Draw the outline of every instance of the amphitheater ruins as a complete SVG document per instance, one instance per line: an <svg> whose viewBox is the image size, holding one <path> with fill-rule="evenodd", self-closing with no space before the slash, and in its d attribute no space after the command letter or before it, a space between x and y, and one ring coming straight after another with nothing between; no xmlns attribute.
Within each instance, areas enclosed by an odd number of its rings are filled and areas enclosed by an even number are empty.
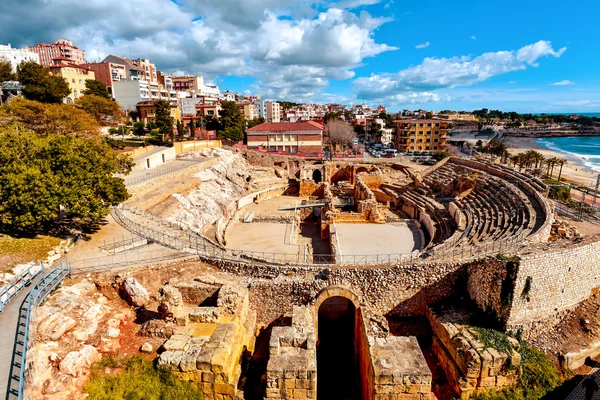
<svg viewBox="0 0 600 400"><path fill-rule="evenodd" d="M599 236L549 241L555 217L553 202L547 198L548 188L542 181L501 164L456 157L447 158L432 167L419 170L393 162L331 161L308 160L243 151L218 149L183 153L179 158L204 162L130 187L132 198L112 211L114 219L128 230L146 240L190 254L185 262L153 267L152 271L186 266L189 275L162 276L155 285L139 271L97 272L86 270L78 290L94 291L84 282L110 280L137 308L153 311L154 317L141 322L138 335L159 346L158 365L169 366L182 377L200 383L206 399L417 399L446 398L433 387L439 368L453 395L465 398L475 391L509 385L514 377L509 364L519 365L519 353L507 354L483 344L474 332L476 311L501 328L531 340L560 321L561 315L586 299L600 286ZM85 329L73 326L63 332L52 331L44 318L62 306L53 296L40 310L39 327L48 334L34 345L38 352L51 351L49 343L67 339L74 333L85 339ZM32 368L46 371L42 376L68 375L69 365L50 366L42 356ZM51 398L47 384L38 381L31 389ZM70 287L65 283L56 296L66 296ZM192 272L209 264L212 272ZM86 360L86 353L68 357Z"/></svg>

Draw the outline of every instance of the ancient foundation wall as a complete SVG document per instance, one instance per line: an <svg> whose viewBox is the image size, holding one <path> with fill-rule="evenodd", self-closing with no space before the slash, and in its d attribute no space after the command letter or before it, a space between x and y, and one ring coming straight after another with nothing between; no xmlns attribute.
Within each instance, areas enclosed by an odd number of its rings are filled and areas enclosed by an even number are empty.
<svg viewBox="0 0 600 400"><path fill-rule="evenodd" d="M261 190L247 195L238 200L238 210L248 205L253 203L255 200L260 201L279 196L285 192L289 186L286 184L273 186L267 189Z"/></svg>
<svg viewBox="0 0 600 400"><path fill-rule="evenodd" d="M508 321L510 327L523 327L541 320L552 317L559 312L571 308L589 297L593 291L600 287L600 236L594 236L577 245L571 245L567 248L553 251L539 251L534 254L521 256L518 273L515 283L512 307Z"/></svg>
<svg viewBox="0 0 600 400"><path fill-rule="evenodd" d="M377 315L402 316L424 315L426 305L448 297L463 289L465 276L463 266L457 263L419 264L394 267L368 268L335 268L268 266L252 265L222 261L216 264L221 269L231 273L247 276L251 304L257 305L258 321L262 323L269 323L283 314L291 312L293 305L306 305L323 289L332 285L341 285L358 294L361 304Z"/></svg>

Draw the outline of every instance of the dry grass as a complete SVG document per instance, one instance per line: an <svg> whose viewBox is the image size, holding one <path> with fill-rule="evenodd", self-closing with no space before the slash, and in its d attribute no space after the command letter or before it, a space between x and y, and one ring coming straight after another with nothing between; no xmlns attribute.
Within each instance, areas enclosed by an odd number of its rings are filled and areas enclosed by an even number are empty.
<svg viewBox="0 0 600 400"><path fill-rule="evenodd" d="M0 272L7 272L15 265L37 260L44 260L48 257L48 252L60 244L61 239L56 237L39 235L34 238L17 238L10 236L0 234Z"/></svg>

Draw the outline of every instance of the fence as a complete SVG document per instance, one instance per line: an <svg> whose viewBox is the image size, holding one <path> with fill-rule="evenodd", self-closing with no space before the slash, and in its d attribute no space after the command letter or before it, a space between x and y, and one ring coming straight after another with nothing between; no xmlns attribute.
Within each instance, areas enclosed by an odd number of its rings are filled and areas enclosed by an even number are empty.
<svg viewBox="0 0 600 400"><path fill-rule="evenodd" d="M123 234L121 240L117 241L113 236L113 241L108 241L104 240L104 245L98 247L105 251L110 254L113 254L133 249L147 245L152 243L145 238L138 237L131 234L130 238L126 238Z"/></svg>
<svg viewBox="0 0 600 400"><path fill-rule="evenodd" d="M199 163L192 160L185 160L190 162L184 163L178 165L165 168L161 168L153 171L148 172L143 175L138 176L130 178L124 178L124 182L126 186L131 186L142 183L149 180L168 174L196 165ZM205 161L204 159L200 161Z"/></svg>
<svg viewBox="0 0 600 400"><path fill-rule="evenodd" d="M19 292L27 286L29 286L33 279L40 273L44 271L44 267L43 263L40 263L40 269L32 273L32 268L27 269L27 270L14 278L10 282L0 289L0 312L3 312L5 305L10 302L12 298L16 296Z"/></svg>
<svg viewBox="0 0 600 400"><path fill-rule="evenodd" d="M91 273L108 269L146 264L179 259L190 256L190 253L177 253L170 249L161 248L153 250L139 251L132 252L130 251L118 254L113 254L108 256L79 260L70 260L70 264L73 268L72 274L80 274Z"/></svg>
<svg viewBox="0 0 600 400"><path fill-rule="evenodd" d="M19 317L15 339L13 347L13 353L10 368L9 380L6 399L19 399L24 399L25 376L27 368L27 352L35 336L34 330L30 329L30 323L35 319L37 308L46 298L71 272L71 268L67 262L63 267L62 261L58 266L53 268L46 272L33 288L21 305L19 312Z"/></svg>
<svg viewBox="0 0 600 400"><path fill-rule="evenodd" d="M497 241L466 247L454 248L446 250L426 252L420 255L415 252L408 254L341 255L337 256L330 254L312 254L312 260L305 258L304 254L294 254L267 252L256 252L223 248L196 234L180 231L176 234L168 233L172 225L163 225L165 229L160 230L139 224L124 215L121 209L126 209L122 204L118 207L113 208L113 215L119 223L134 233L167 247L199 256L213 261L246 262L282 265L298 266L351 265L385 265L412 264L416 262L449 261L465 261L499 253L507 254L517 250L522 244L526 234L522 233L501 241ZM152 221L162 223L155 219Z"/></svg>

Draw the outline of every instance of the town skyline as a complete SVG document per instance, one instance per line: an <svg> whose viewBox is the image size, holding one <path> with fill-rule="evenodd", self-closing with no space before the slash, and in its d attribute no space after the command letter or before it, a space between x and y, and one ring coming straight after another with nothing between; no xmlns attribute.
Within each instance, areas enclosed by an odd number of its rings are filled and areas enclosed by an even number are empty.
<svg viewBox="0 0 600 400"><path fill-rule="evenodd" d="M249 92L270 99L310 103L351 103L384 104L388 109L469 110L484 108L536 113L594 112L600 110L600 98L595 97L598 82L593 73L593 62L579 63L583 51L593 56L596 43L589 43L586 23L578 24L576 32L566 29L570 22L558 29L537 21L550 18L550 4L538 10L534 4L522 5L523 10L511 20L511 25L524 18L528 10L536 9L535 17L518 32L493 30L508 16L513 0L493 12L493 20L470 17L491 12L491 5L464 4L451 7L433 0L429 8L386 0L348 0L336 2L287 2L262 1L247 4L234 0L224 3L205 2L201 5L163 0L138 1L126 3L108 2L76 5L80 18L46 19L42 15L55 15L57 5L28 1L10 6L19 9L34 6L46 11L24 24L15 24L14 13L0 12L0 22L8 28L0 42L19 47L68 39L86 51L88 61L100 61L110 54L149 59L162 71L178 75L186 74L199 75L223 88L241 93ZM437 9L435 23L427 24L431 9ZM457 8L461 11L467 24L459 24Z"/></svg>

